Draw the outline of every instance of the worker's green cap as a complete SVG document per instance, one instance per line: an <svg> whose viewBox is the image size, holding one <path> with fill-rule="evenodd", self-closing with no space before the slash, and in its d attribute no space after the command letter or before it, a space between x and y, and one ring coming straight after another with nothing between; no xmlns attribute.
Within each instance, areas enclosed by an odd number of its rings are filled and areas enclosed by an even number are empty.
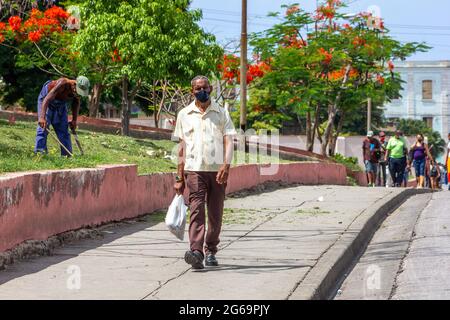
<svg viewBox="0 0 450 320"><path fill-rule="evenodd" d="M89 93L90 83L88 78L84 76L78 76L76 80L76 90L78 94L85 97L89 95Z"/></svg>

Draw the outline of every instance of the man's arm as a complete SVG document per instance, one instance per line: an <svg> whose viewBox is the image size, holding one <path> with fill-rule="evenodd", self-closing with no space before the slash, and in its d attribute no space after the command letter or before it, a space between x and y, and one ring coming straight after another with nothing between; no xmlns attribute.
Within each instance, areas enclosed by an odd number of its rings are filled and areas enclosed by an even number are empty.
<svg viewBox="0 0 450 320"><path fill-rule="evenodd" d="M77 118L79 111L80 105L80 101L79 97L74 97L72 103L72 116L71 127L74 131L77 127Z"/></svg>
<svg viewBox="0 0 450 320"><path fill-rule="evenodd" d="M390 146L388 142L388 145L386 147L385 158L385 162L387 162L389 158L390 152Z"/></svg>
<svg viewBox="0 0 450 320"><path fill-rule="evenodd" d="M365 144L363 141L362 148L362 154L364 160L365 158Z"/></svg>
<svg viewBox="0 0 450 320"><path fill-rule="evenodd" d="M217 175L216 180L219 184L223 184L227 182L229 174L229 171L233 155L234 148L233 141L233 136L231 135L226 135L223 137L224 145L224 163L220 169Z"/></svg>
<svg viewBox="0 0 450 320"><path fill-rule="evenodd" d="M38 123L41 128L45 128L47 126L46 119L46 114L50 101L54 100L56 97L58 93L62 92L67 81L66 79L62 78L63 79L59 79L56 85L46 96L43 101L41 109L41 114L40 112Z"/></svg>

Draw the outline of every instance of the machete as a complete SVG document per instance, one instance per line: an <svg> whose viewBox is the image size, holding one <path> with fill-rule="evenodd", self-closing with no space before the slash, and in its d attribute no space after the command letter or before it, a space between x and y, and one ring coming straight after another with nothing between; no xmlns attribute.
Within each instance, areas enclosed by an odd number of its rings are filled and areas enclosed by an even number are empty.
<svg viewBox="0 0 450 320"><path fill-rule="evenodd" d="M84 155L84 152L82 148L79 140L75 130L72 126L71 129L71 130L73 137L74 135L75 141L81 153L81 155Z"/></svg>

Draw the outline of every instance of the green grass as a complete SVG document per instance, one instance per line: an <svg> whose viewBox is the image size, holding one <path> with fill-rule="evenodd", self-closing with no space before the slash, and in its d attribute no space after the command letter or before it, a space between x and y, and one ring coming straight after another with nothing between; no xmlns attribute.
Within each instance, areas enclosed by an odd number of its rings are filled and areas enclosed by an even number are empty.
<svg viewBox="0 0 450 320"><path fill-rule="evenodd" d="M313 208L305 209L301 209L296 212L298 214L315 215L326 214L330 214L330 212L325 210L323 210L319 207L315 207Z"/></svg>
<svg viewBox="0 0 450 320"><path fill-rule="evenodd" d="M7 121L0 120L0 173L20 171L30 171L48 169L61 169L85 167L90 168L103 164L138 164L139 174L159 172L168 172L176 170L176 165L169 159L164 159L165 152L169 153L175 145L172 141L161 141L143 140L79 130L78 136L86 155L81 156L73 140L73 152L75 156L72 158L60 157L60 146L48 135L48 154L34 154L36 123L18 122L10 126ZM153 152L154 156L147 153Z"/></svg>
<svg viewBox="0 0 450 320"><path fill-rule="evenodd" d="M79 168L93 168L99 165L114 164L138 164L138 174L145 174L163 172L174 172L177 168L176 163L170 159L171 151L176 147L176 143L169 140L136 139L117 135L78 130L78 136L86 155L81 156L73 138L73 158L60 157L60 146L48 135L48 154L34 154L34 149L36 129L36 123L26 122L17 122L13 125L9 124L7 120L0 119L0 174L11 172ZM268 156L257 157L260 163L274 163L278 159ZM254 163L246 156L246 163ZM236 152L235 154L234 165L236 164ZM281 163L290 161L279 160Z"/></svg>
<svg viewBox="0 0 450 320"><path fill-rule="evenodd" d="M271 213L260 210L252 209L225 208L224 208L223 220L223 224L248 224L254 222L259 218L263 218L267 217Z"/></svg>

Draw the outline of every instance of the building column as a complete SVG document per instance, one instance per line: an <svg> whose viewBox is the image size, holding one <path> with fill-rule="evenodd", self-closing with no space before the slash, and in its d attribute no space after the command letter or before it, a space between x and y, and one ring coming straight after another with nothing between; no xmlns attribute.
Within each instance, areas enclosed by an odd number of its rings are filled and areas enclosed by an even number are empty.
<svg viewBox="0 0 450 320"><path fill-rule="evenodd" d="M407 114L406 118L409 118L416 119L415 108L415 85L414 81L415 81L413 72L408 72L407 89Z"/></svg>
<svg viewBox="0 0 450 320"><path fill-rule="evenodd" d="M448 94L449 96L449 91L448 91L450 83L449 82L449 75L450 71L445 70L442 75L441 84L441 95L442 107L441 111L442 119L442 125L441 134L442 138L446 140L449 132L449 128L450 124L449 125L450 118L449 116L450 108L449 104L450 100Z"/></svg>

